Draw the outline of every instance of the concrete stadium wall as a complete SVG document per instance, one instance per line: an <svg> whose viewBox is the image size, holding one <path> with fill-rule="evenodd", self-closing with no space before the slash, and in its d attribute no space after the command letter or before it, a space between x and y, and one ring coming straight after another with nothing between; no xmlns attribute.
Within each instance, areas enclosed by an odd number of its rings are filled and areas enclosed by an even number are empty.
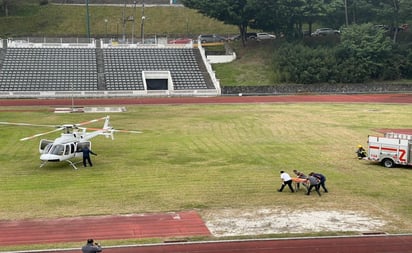
<svg viewBox="0 0 412 253"><path fill-rule="evenodd" d="M221 91L222 95L269 95L288 94L311 93L352 94L353 93L412 93L412 83L393 84L377 83L370 83L366 84L284 84L278 85L256 86L222 86Z"/></svg>
<svg viewBox="0 0 412 253"><path fill-rule="evenodd" d="M200 90L179 90L175 91L163 90L134 91L76 91L70 92L72 91L16 91L4 92L0 91L0 99L9 99L38 98L36 99L45 98L105 98L128 97L195 97L214 97L220 95L219 90L213 89L204 89Z"/></svg>

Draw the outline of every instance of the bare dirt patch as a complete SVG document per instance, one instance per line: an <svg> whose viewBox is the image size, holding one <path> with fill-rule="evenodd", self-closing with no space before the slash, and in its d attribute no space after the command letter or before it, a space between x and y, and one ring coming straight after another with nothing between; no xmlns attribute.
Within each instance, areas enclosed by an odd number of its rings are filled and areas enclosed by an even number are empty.
<svg viewBox="0 0 412 253"><path fill-rule="evenodd" d="M216 237L231 236L254 235L289 233L299 233L322 232L328 231L335 232L352 232L373 233L381 230L386 223L385 221L358 212L350 211L327 211L315 210L309 211L295 210L297 211L265 208L251 210L227 209L207 212L202 215L211 233Z"/></svg>

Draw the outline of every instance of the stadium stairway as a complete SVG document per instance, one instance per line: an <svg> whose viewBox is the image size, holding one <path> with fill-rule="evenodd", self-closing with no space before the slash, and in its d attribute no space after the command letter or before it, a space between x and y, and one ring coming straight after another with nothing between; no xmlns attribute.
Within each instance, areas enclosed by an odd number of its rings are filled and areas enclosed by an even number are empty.
<svg viewBox="0 0 412 253"><path fill-rule="evenodd" d="M98 90L106 90L106 83L104 69L104 61L103 50L99 47L97 48L96 49L96 57L98 76Z"/></svg>

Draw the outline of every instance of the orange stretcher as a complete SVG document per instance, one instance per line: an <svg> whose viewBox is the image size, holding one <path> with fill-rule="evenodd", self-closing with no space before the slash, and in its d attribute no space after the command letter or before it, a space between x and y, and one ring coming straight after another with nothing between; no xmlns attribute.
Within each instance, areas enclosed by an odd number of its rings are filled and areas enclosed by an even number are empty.
<svg viewBox="0 0 412 253"><path fill-rule="evenodd" d="M298 178L292 178L292 181L296 183L305 183L307 180L308 179Z"/></svg>
<svg viewBox="0 0 412 253"><path fill-rule="evenodd" d="M303 178L299 178L293 177L292 179L294 187L294 190L297 191L299 190L299 184L301 184L306 188L308 188L308 180Z"/></svg>

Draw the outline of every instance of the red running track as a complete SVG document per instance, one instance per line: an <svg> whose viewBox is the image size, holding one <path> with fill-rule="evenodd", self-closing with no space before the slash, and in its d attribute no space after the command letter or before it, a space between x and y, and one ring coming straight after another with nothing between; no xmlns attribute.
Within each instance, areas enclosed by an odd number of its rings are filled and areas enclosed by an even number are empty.
<svg viewBox="0 0 412 253"><path fill-rule="evenodd" d="M0 221L0 246L42 244L64 242L81 242L88 238L94 238L99 241L104 240L109 240L139 238L172 238L202 236L210 236L210 232L197 212L192 211L175 213L175 212L160 214L150 214L111 216L65 218L50 220L45 219L39 220L5 221Z"/></svg>
<svg viewBox="0 0 412 253"><path fill-rule="evenodd" d="M201 104L224 103L279 103L302 102L336 103L412 103L412 94L349 94L347 95L293 95L271 96L230 96L208 97L189 97L153 98L106 98L74 99L75 106L108 105L164 104ZM65 99L0 99L0 106L49 106L70 107L72 104L71 98Z"/></svg>
<svg viewBox="0 0 412 253"><path fill-rule="evenodd" d="M339 237L295 239L263 240L223 241L219 242L191 243L179 243L139 246L104 248L103 253L183 253L232 253L236 252L243 253L333 253L412 253L412 235L406 235L392 236L384 235L382 236ZM78 249L58 251L64 253L70 253L79 252ZM52 253L57 251L48 251Z"/></svg>

